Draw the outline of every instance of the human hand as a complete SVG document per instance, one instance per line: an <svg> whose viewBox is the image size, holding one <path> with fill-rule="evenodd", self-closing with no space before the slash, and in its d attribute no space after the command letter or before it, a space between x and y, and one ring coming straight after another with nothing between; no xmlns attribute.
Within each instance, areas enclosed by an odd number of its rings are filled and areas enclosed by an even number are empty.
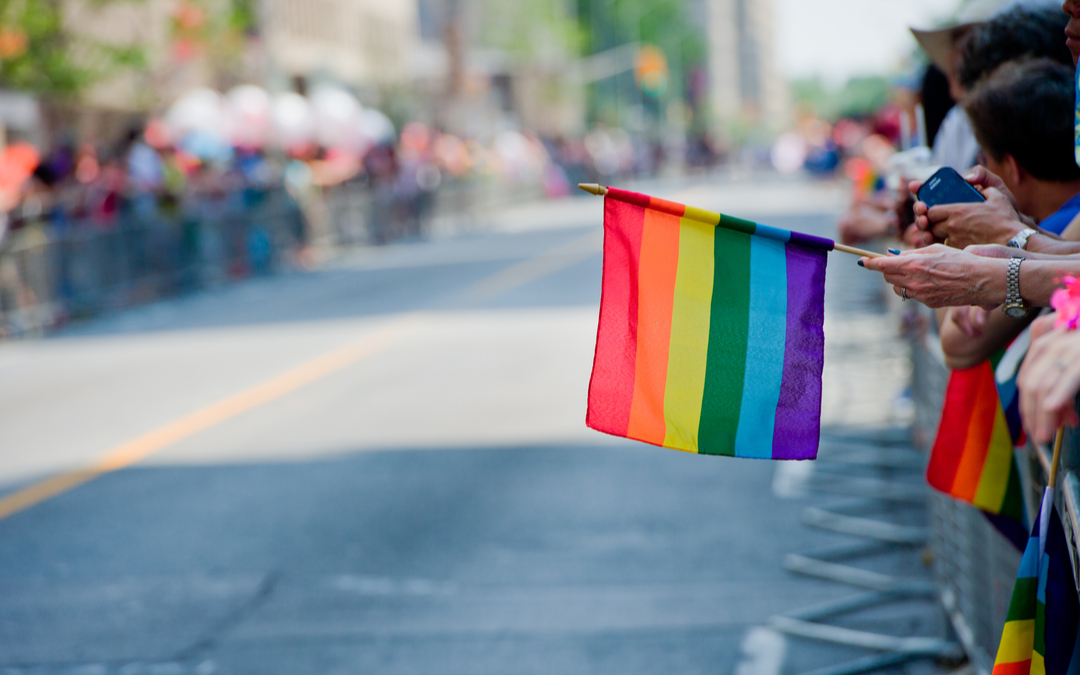
<svg viewBox="0 0 1080 675"><path fill-rule="evenodd" d="M953 247L962 248L970 245L991 244L1005 244L1016 234L1027 227L1004 194L993 188L987 188L983 193L987 201L979 203L961 203L936 205L928 208L921 202L916 205L916 224L922 229L930 231L937 240L948 241Z"/></svg>
<svg viewBox="0 0 1080 675"><path fill-rule="evenodd" d="M852 245L885 237L897 233L897 218L895 212L891 210L882 209L868 203L861 203L854 206L841 216L838 227L842 243Z"/></svg>
<svg viewBox="0 0 1080 675"><path fill-rule="evenodd" d="M983 308L975 306L969 307L953 307L948 310L949 314L949 318L963 333L972 338L976 338L981 337L984 331L988 315L988 311Z"/></svg>
<svg viewBox="0 0 1080 675"><path fill-rule="evenodd" d="M986 189L994 189L1008 199L1014 211L1019 212L1016 200L1014 196L1001 178L982 165L976 165L969 170L964 176L965 180L974 187L985 193Z"/></svg>
<svg viewBox="0 0 1080 675"><path fill-rule="evenodd" d="M1073 404L1080 387L1080 331L1067 331L1063 328L1046 330L1046 325L1041 325L1038 338L1033 327L1033 340L1017 377L1017 386L1020 392L1020 410L1024 428L1036 442L1047 443L1052 439L1057 429L1063 425L1074 426L1080 423ZM1042 317L1035 324L1041 323L1046 317Z"/></svg>
<svg viewBox="0 0 1080 675"><path fill-rule="evenodd" d="M901 237L902 241L907 248L914 249L922 248L931 245L935 243L934 239L932 234L919 229L915 224L910 224L904 231Z"/></svg>
<svg viewBox="0 0 1080 675"><path fill-rule="evenodd" d="M991 308L1002 303L1005 295L1006 262L935 244L918 250L904 252L896 256L860 259L865 268L883 273L886 283L892 284L896 293L902 297L918 300L932 308L976 305Z"/></svg>

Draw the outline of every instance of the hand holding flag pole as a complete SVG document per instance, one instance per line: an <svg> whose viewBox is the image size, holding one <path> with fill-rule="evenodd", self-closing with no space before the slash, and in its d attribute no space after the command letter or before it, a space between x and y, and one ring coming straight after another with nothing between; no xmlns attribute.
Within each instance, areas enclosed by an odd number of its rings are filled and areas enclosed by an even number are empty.
<svg viewBox="0 0 1080 675"><path fill-rule="evenodd" d="M886 256L883 254L838 243L833 242L833 249L862 257L874 258ZM608 192L608 188L594 183L579 183L578 187L584 191L597 196L606 196Z"/></svg>

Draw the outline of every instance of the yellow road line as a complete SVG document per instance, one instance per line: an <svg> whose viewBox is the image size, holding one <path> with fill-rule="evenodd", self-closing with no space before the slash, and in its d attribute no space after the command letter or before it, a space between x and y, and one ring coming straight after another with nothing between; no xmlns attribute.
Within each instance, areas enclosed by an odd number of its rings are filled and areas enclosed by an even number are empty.
<svg viewBox="0 0 1080 675"><path fill-rule="evenodd" d="M423 315L410 313L359 339L311 360L112 448L89 466L49 478L0 498L0 520L92 480L104 474L130 466L167 447L345 368L393 345L402 339L422 321Z"/></svg>
<svg viewBox="0 0 1080 675"><path fill-rule="evenodd" d="M82 485L104 474L128 467L165 448L343 369L393 345L430 316L412 312L397 319L364 337L309 361L110 449L91 465L48 478L0 498L0 520ZM558 271L595 254L599 249L600 233L590 233L539 256L520 262L490 276L464 291L462 295L473 302L487 299Z"/></svg>

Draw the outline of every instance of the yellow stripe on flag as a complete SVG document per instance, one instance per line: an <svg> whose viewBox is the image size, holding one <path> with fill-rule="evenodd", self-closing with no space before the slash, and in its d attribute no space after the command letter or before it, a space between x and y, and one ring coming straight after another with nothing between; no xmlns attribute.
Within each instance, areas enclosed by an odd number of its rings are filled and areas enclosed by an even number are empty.
<svg viewBox="0 0 1080 675"><path fill-rule="evenodd" d="M668 369L664 402L666 433L663 446L693 452L698 451L698 432L706 374L714 268L714 246L715 226L684 217L680 222L678 264L672 313Z"/></svg>
<svg viewBox="0 0 1080 675"><path fill-rule="evenodd" d="M1045 675L1045 668L1044 657L1037 652L1033 652L1032 655L1030 671L1030 675Z"/></svg>
<svg viewBox="0 0 1080 675"><path fill-rule="evenodd" d="M999 647L995 661L995 665L1006 663L1025 661L1033 658L1035 625L1034 619L1008 621L1004 627Z"/></svg>
<svg viewBox="0 0 1080 675"><path fill-rule="evenodd" d="M1004 501L1013 460L1013 445L1003 410L998 406L994 421L992 435L973 503L977 507L995 514L1000 513Z"/></svg>

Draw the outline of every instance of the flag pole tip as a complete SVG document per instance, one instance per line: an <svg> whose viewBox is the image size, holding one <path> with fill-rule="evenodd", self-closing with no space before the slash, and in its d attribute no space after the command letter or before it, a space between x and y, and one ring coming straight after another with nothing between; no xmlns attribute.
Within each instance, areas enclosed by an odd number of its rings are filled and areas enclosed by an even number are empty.
<svg viewBox="0 0 1080 675"><path fill-rule="evenodd" d="M607 188L595 183L579 183L578 187L583 190L597 196L604 196L607 192Z"/></svg>

